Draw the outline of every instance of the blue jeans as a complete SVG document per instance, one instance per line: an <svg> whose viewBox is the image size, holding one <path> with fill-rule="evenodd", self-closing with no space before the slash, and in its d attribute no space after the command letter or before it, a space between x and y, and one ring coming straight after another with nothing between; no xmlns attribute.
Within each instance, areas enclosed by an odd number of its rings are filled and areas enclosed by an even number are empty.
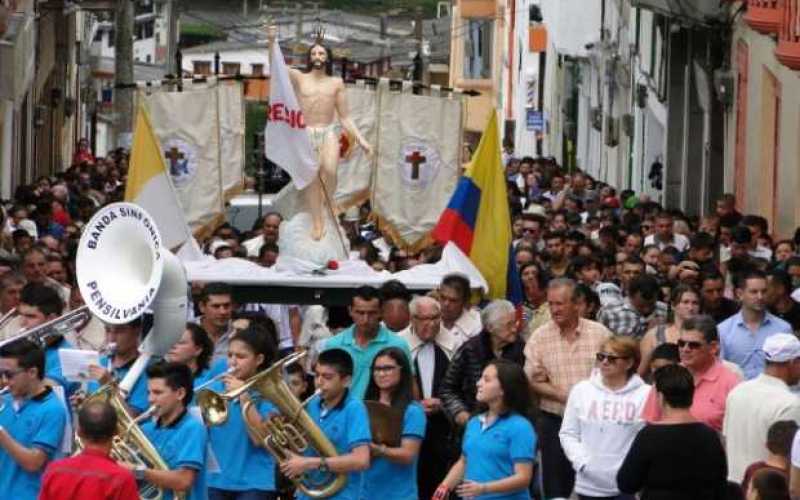
<svg viewBox="0 0 800 500"><path fill-rule="evenodd" d="M225 490L214 488L208 488L208 500L277 500L277 493L273 491L251 490L237 491Z"/></svg>

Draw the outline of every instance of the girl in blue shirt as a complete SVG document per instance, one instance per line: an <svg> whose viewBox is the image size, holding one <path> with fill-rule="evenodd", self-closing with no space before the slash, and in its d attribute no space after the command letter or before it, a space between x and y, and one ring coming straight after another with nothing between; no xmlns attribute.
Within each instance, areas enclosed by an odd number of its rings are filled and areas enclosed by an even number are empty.
<svg viewBox="0 0 800 500"><path fill-rule="evenodd" d="M506 360L493 360L485 368L477 384L477 400L485 411L469 419L464 433L461 456L451 469L434 495L434 500L445 500L453 490L461 497L479 499L530 500L528 489L532 476L536 444L536 436L532 426L526 417L529 407L528 382L521 366Z"/></svg>
<svg viewBox="0 0 800 500"><path fill-rule="evenodd" d="M276 499L275 474L275 461L268 451L250 438L241 411L246 401L251 400L255 403L247 414L247 420L254 424L261 424L264 416L277 410L274 406L254 393L245 392L238 398L228 402L228 418L224 424L209 427L209 440L220 469L208 475L208 500L272 500ZM240 388L245 381L257 373L266 369L276 360L276 347L269 340L269 335L262 326L252 325L235 333L231 338L228 350L228 366L231 372L218 381L210 385L209 389L221 393Z"/></svg>
<svg viewBox="0 0 800 500"><path fill-rule="evenodd" d="M210 368L210 362L213 355L214 346L207 332L199 325L191 322L187 322L183 333L179 340L172 347L165 357L169 361L183 364L188 366L192 373L194 380L194 388L198 387L212 377L209 376Z"/></svg>
<svg viewBox="0 0 800 500"><path fill-rule="evenodd" d="M412 376L408 359L403 351L396 347L388 347L378 352L371 365L371 378L366 391L365 402L370 401L392 407L404 415L399 445L374 442L370 444L371 458L370 468L365 472L365 497L386 500L414 500L418 499L417 484L417 464L421 443L424 438L426 421L423 408L419 403L413 401L412 390Z"/></svg>

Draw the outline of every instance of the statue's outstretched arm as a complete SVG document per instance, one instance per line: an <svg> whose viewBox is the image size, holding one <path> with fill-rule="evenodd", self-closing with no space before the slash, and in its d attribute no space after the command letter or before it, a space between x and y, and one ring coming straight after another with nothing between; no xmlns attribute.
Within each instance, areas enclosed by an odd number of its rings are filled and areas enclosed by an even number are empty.
<svg viewBox="0 0 800 500"><path fill-rule="evenodd" d="M337 83L336 98L336 110L341 124L348 133L354 137L359 146L363 148L368 156L373 155L373 149L360 132L350 117L349 112L349 107L347 102L345 85L340 79Z"/></svg>

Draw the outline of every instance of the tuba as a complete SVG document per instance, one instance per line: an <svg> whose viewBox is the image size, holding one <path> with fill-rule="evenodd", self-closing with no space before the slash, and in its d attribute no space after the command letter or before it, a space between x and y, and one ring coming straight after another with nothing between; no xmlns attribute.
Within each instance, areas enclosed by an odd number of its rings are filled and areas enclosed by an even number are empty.
<svg viewBox="0 0 800 500"><path fill-rule="evenodd" d="M153 315L153 326L146 334L139 349L140 355L125 377L119 384L119 389L125 393L129 392L146 367L151 357L163 357L181 336L188 315L188 291L185 270L177 257L166 247L153 218L140 206L130 203L113 203L100 209L86 225L79 243L76 259L76 275L78 285L87 307L93 314L105 323L122 324L132 321L150 310Z"/></svg>
<svg viewBox="0 0 800 500"><path fill-rule="evenodd" d="M149 469L162 470L169 470L167 465L138 426L140 420L147 417L144 413L135 419L129 414L127 410L116 383L112 382L103 386L87 398L84 404L96 401L107 401L114 409L118 419L117 428L117 433L112 442L111 458L118 462L123 462L135 465L143 465ZM139 495L142 500L159 500L163 498L163 491L160 487L145 482L139 484ZM80 439L76 434L75 440L76 454L84 448ZM175 498L179 500L185 498L184 494L175 492Z"/></svg>
<svg viewBox="0 0 800 500"><path fill-rule="evenodd" d="M106 384L88 397L87 401L106 400L115 408L119 423L118 434L114 439L112 455L115 459L160 470L168 469L164 461L127 411L124 404L125 394L129 392L145 369L151 357L163 357L182 334L186 322L188 307L187 281L184 269L177 257L166 248L153 218L142 207L129 203L113 203L100 209L86 225L79 243L76 259L76 275L79 288L89 311L106 323L119 324L131 322L149 310L153 312L153 325L139 347L140 355L123 380ZM150 484L140 486L141 499L156 500L163 498L163 490ZM176 492L177 499L186 497ZM82 445L76 441L77 449Z"/></svg>
<svg viewBox="0 0 800 500"><path fill-rule="evenodd" d="M283 367L297 361L306 353L297 353L284 358L265 370L254 375L239 388L222 394L206 389L196 392L196 401L208 425L220 425L226 422L228 417L228 401L236 398L246 391L253 390L263 398L268 400L278 408L280 414L267 417L259 426L248 421L247 413L252 405L252 400L242 405L241 411L249 436L270 452L279 464L289 459L291 453L302 455L310 446L320 456L328 458L337 455L335 447L314 422L304 409L304 405L292 393L283 378ZM324 474L305 475L294 480L296 487L311 498L324 498L334 495L346 485L347 475L328 472Z"/></svg>

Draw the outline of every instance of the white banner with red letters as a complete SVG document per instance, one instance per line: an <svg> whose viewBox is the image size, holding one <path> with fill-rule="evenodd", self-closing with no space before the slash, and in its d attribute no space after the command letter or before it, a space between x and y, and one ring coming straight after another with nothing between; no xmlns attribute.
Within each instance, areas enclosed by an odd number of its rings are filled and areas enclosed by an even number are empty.
<svg viewBox="0 0 800 500"><path fill-rule="evenodd" d="M298 103L278 41L272 43L271 52L270 85L270 101L267 124L265 130L265 156L289 174L296 188L301 190L313 181L317 174L318 160L309 134L306 127L302 111Z"/></svg>

